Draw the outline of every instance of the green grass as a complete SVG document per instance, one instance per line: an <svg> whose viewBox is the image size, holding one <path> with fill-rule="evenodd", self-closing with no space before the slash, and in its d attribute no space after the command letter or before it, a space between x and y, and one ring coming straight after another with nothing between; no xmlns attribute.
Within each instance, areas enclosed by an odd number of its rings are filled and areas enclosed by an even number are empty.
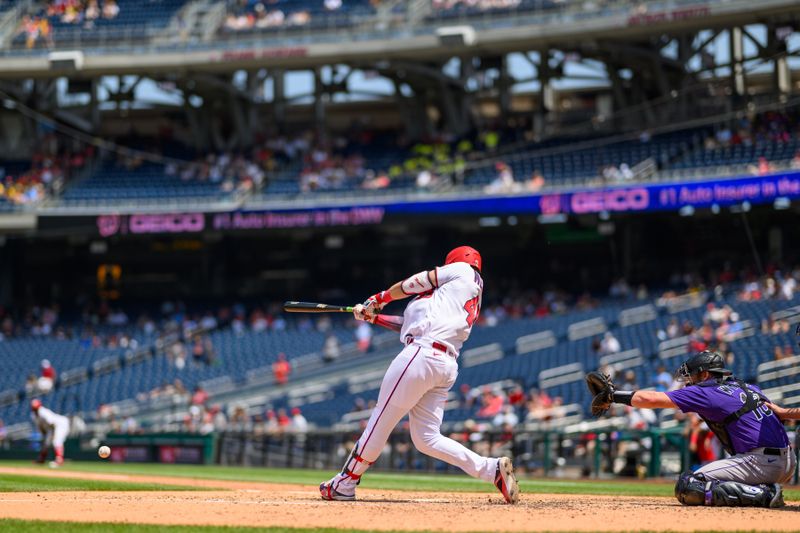
<svg viewBox="0 0 800 533"><path fill-rule="evenodd" d="M330 477L333 472L303 469L284 469L241 467L149 464L125 464L105 462L68 462L61 470L120 474L170 476L200 479L300 484L315 486ZM576 494L673 497L673 484L668 482L606 481L592 481L545 479L524 479L520 481L523 493ZM375 489L462 492L490 492L494 490L487 483L462 475L403 474L371 472L362 479L361 487ZM785 493L786 500L800 500L800 489L786 488ZM29 462L0 462L0 466L19 466L30 467ZM156 490L166 490L159 486Z"/></svg>
<svg viewBox="0 0 800 533"><path fill-rule="evenodd" d="M118 481L109 481L62 478L56 478L41 476L35 476L4 474L0 474L0 492L32 492L55 491L161 491L165 490L176 491L199 490L193 487L147 483L141 483Z"/></svg>

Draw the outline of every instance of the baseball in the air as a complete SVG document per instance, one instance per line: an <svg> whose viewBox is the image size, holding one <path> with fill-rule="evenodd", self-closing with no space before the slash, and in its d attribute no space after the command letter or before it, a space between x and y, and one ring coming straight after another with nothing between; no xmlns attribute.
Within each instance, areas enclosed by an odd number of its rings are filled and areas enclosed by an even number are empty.
<svg viewBox="0 0 800 533"><path fill-rule="evenodd" d="M98 449L98 453L99 457L104 459L109 457L111 453L111 451L110 447L106 446L102 446Z"/></svg>

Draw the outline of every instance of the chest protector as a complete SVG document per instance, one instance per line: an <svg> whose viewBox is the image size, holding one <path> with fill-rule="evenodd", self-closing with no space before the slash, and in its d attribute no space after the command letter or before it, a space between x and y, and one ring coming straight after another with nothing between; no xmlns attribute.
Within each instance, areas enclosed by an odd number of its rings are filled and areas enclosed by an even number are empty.
<svg viewBox="0 0 800 533"><path fill-rule="evenodd" d="M731 455L738 453L734 449L730 435L728 431L728 426L741 418L745 415L757 409L768 400L765 396L749 388L745 382L740 379L730 378L724 382L720 381L707 381L696 385L702 387L716 387L727 384L734 384L740 388L745 394L745 401L741 408L725 417L722 421L714 422L701 416L700 417L707 425L720 441L725 451Z"/></svg>

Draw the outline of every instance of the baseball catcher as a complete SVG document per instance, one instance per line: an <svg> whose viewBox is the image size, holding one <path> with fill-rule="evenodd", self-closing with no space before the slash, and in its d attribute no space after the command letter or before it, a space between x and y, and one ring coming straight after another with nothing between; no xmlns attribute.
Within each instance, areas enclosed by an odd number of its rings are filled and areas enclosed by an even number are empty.
<svg viewBox="0 0 800 533"><path fill-rule="evenodd" d="M784 503L780 484L788 481L794 472L796 460L790 448L787 435L780 420L771 409L767 398L759 388L734 377L724 366L723 356L716 352L704 351L689 358L680 366L676 374L677 379L686 383L685 388L667 392L645 391L617 391L609 378L598 372L592 372L586 376L587 385L593 397L591 407L593 415L600 416L614 403L641 408L676 408L685 413L696 413L718 438L730 457L710 463L691 473L682 473L675 487L675 496L683 505L781 507Z"/></svg>

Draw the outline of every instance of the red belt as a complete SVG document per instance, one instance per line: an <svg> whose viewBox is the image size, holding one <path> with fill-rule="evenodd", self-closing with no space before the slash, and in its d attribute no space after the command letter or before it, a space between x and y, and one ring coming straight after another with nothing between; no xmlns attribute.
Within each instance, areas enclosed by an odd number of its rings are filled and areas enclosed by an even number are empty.
<svg viewBox="0 0 800 533"><path fill-rule="evenodd" d="M438 351L444 354L452 357L456 357L455 353L451 353L450 349L444 344L440 342L436 341L431 341L431 347L434 351ZM408 335L405 338L406 345L412 344L415 340L414 336Z"/></svg>
<svg viewBox="0 0 800 533"><path fill-rule="evenodd" d="M435 350L438 350L445 353L446 354L448 353L448 349L444 344L437 342L433 342L431 347Z"/></svg>

